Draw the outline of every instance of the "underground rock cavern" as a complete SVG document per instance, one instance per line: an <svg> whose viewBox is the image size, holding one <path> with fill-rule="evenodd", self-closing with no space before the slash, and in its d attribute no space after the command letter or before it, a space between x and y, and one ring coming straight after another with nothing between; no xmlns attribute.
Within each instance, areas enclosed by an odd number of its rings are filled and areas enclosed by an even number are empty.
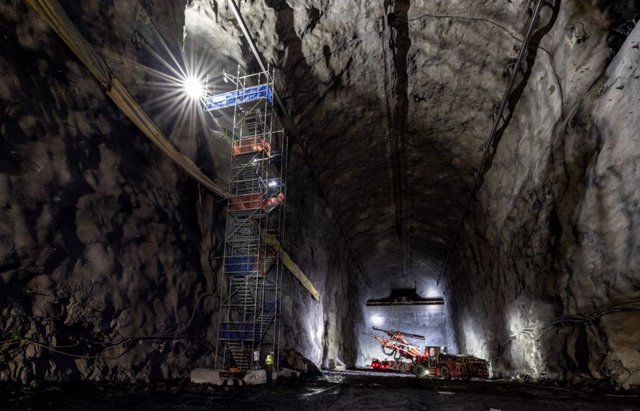
<svg viewBox="0 0 640 411"><path fill-rule="evenodd" d="M0 4L0 105L0 402L12 408L273 409L637 409L640 380L640 46L640 1L437 0L121 0L76 2L67 0L10 0Z"/></svg>

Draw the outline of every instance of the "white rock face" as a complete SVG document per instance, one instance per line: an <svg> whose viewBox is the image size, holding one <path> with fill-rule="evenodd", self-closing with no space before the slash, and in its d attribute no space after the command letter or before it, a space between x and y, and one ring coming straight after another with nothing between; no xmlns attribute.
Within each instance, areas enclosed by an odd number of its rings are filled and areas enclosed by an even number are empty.
<svg viewBox="0 0 640 411"><path fill-rule="evenodd" d="M223 381L218 370L206 369L196 369L191 371L190 376L190 381L195 384L210 384L219 386L223 384Z"/></svg>
<svg viewBox="0 0 640 411"><path fill-rule="evenodd" d="M267 383L267 372L264 370L254 370L247 373L243 379L244 383L248 385L258 385Z"/></svg>

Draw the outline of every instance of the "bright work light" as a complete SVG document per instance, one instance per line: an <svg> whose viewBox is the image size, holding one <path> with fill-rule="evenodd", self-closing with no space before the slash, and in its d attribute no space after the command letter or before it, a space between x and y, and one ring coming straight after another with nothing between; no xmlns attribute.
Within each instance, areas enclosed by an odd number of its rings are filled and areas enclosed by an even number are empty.
<svg viewBox="0 0 640 411"><path fill-rule="evenodd" d="M381 315L376 314L372 316L371 316L370 320L373 326L374 326L378 327L383 325L385 320Z"/></svg>
<svg viewBox="0 0 640 411"><path fill-rule="evenodd" d="M204 92L204 88L201 82L197 78L189 77L184 80L183 85L184 92L191 98L195 100L203 97Z"/></svg>

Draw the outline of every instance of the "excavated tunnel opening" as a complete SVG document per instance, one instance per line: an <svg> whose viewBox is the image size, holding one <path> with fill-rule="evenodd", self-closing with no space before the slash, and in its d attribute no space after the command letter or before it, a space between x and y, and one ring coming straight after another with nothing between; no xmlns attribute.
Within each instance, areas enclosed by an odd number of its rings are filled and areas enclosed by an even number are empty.
<svg viewBox="0 0 640 411"><path fill-rule="evenodd" d="M233 117L204 110L201 98L234 90L226 78L268 70L274 77L272 107L289 139L282 183L286 188L279 247L301 273L284 266L279 287L277 366L311 373L344 363L348 369L371 369L372 361L397 358L374 337L391 337L378 329L425 336L409 343L487 359L491 378L570 386L597 385L617 394L636 393L640 386L640 220L637 167L640 94L640 4L636 1L507 1L478 5L471 1L383 0L370 2L263 0L208 0L77 2L63 0L12 0L0 5L0 29L3 39L0 66L0 383L24 386L82 381L140 383L188 378L192 369L213 369L219 359L223 308L231 303L228 265L230 183L234 177ZM182 93L186 78L200 81L205 90L191 99ZM72 48L60 27L86 41ZM51 15L60 11L69 18L50 27ZM261 368L269 348L264 348L251 368Z"/></svg>

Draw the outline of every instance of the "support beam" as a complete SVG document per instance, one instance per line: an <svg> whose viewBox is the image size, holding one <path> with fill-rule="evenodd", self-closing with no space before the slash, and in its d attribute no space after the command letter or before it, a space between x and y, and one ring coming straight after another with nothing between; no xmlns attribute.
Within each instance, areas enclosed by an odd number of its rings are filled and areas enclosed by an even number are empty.
<svg viewBox="0 0 640 411"><path fill-rule="evenodd" d="M313 297L316 301L320 301L320 294L311 281L304 273L300 267L293 261L275 237L271 234L260 232L260 235L263 241L270 247L277 251L282 259L285 266L300 282L303 286Z"/></svg>

